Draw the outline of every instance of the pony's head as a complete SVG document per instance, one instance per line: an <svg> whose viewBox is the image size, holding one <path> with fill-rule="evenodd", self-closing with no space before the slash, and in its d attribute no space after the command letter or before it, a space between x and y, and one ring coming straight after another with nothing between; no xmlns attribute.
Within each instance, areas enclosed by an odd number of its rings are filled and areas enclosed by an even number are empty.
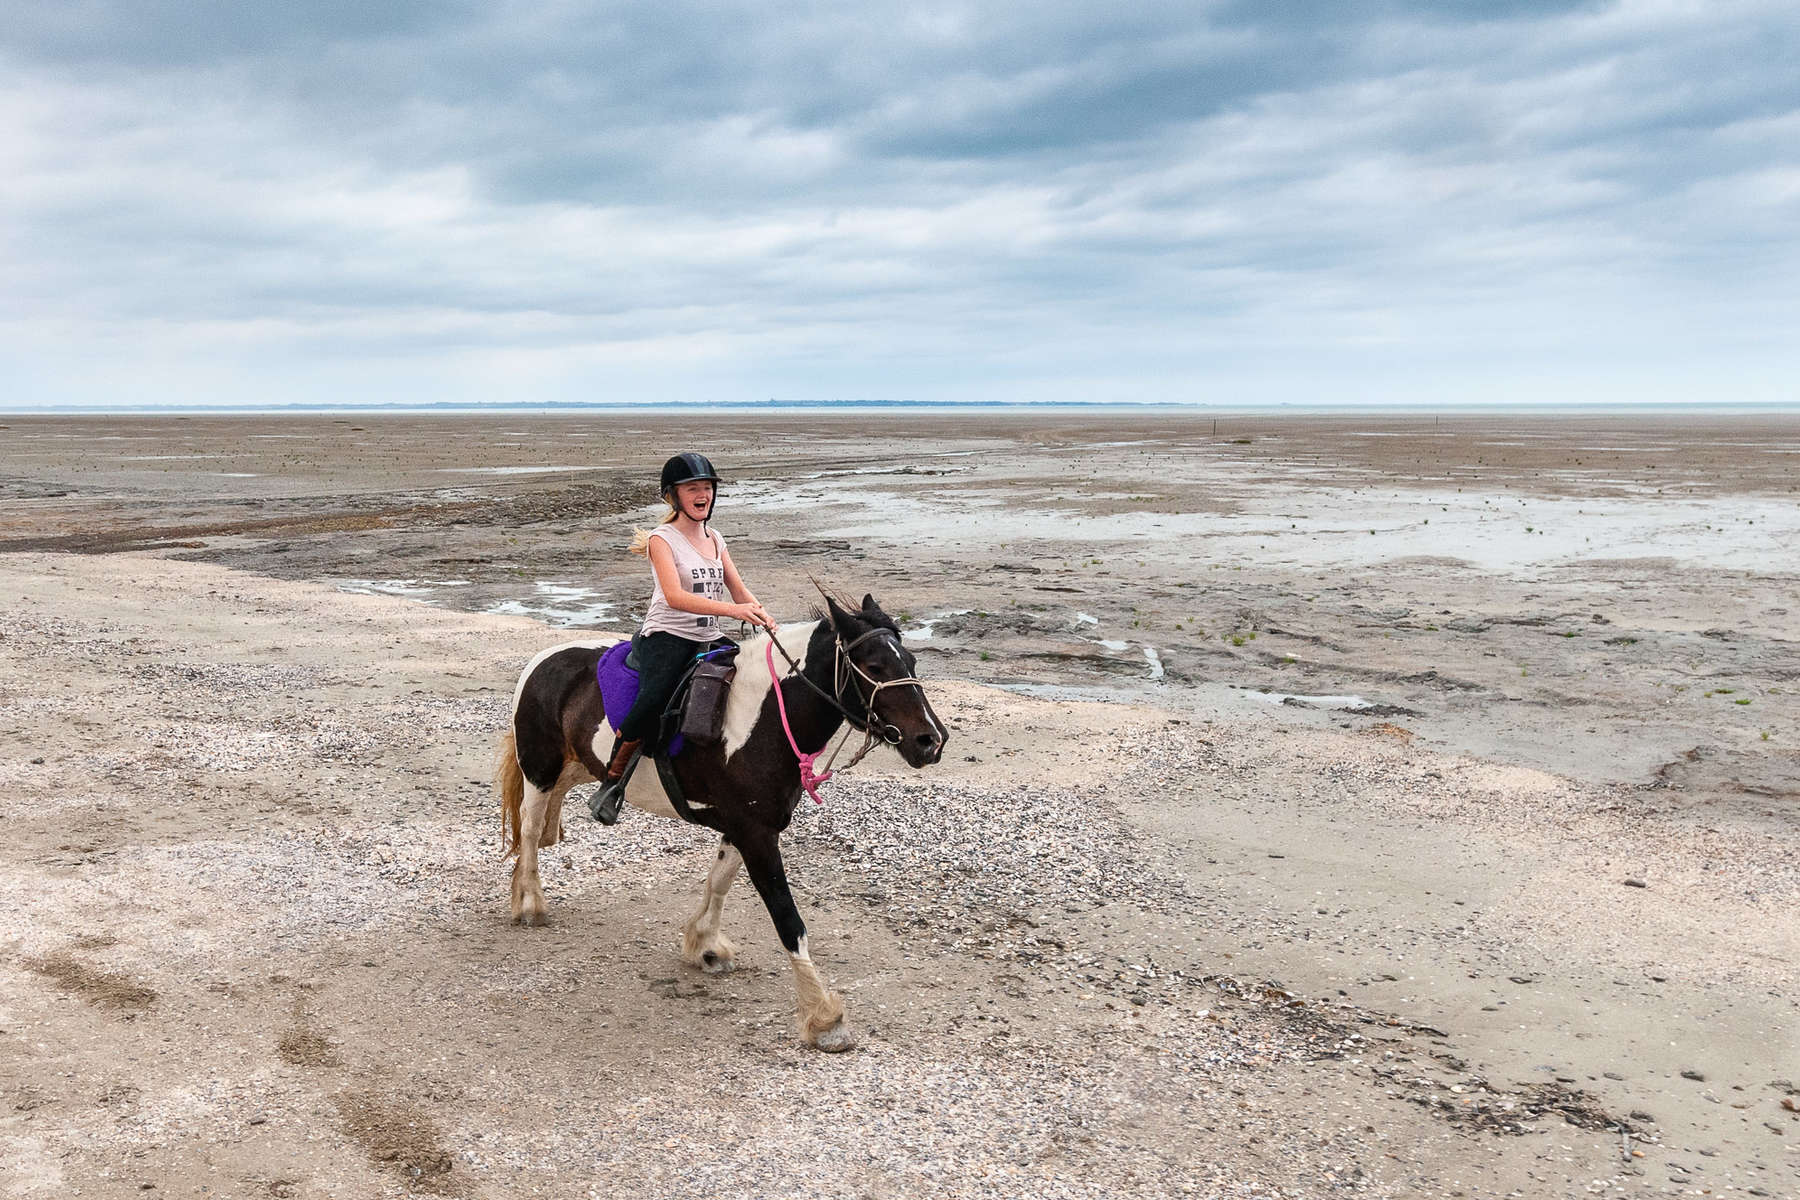
<svg viewBox="0 0 1800 1200"><path fill-rule="evenodd" d="M892 744L911 767L920 768L940 760L948 734L930 706L922 686L915 681L916 657L902 645L899 627L868 594L855 610L826 593L826 618L844 651L848 678L840 680L842 698L853 711L867 710L875 734Z"/></svg>

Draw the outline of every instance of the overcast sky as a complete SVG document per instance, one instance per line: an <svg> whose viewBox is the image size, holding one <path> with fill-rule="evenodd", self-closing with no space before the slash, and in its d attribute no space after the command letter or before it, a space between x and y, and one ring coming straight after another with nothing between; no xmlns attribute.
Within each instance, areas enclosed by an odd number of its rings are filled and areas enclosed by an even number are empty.
<svg viewBox="0 0 1800 1200"><path fill-rule="evenodd" d="M1622 2L968 3L409 3L363 0L0 0L0 406L472 401L1009 400L1248 403L1800 400L1800 22L1794 0L1626 0Z"/></svg>

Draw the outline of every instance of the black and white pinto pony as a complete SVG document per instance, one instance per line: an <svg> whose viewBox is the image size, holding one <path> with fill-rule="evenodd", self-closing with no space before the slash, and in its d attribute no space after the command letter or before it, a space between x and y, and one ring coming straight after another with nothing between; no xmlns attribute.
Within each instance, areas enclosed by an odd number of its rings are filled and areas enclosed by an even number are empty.
<svg viewBox="0 0 1800 1200"><path fill-rule="evenodd" d="M916 658L902 645L898 628L869 595L856 610L828 597L818 620L781 628L771 676L766 632L743 642L726 704L722 739L714 745L689 745L670 762L692 821L718 831L721 842L697 909L683 927L682 951L685 961L712 974L735 966L735 947L719 930L724 899L741 866L747 870L789 955L797 993L801 1040L833 1052L854 1046L841 998L826 987L809 957L806 929L790 892L778 843L802 796L800 767L784 729L775 689L779 687L794 742L807 755L819 753L846 721L894 747L914 769L938 762L948 737L914 675ZM503 738L495 777L503 812L503 841L517 858L512 877L511 910L515 923L540 926L547 918L538 870L538 850L562 839L561 806L568 789L603 776L613 738L596 681L596 661L611 642L580 642L547 649L526 665L515 690L512 729ZM645 761L632 775L624 799L638 809L661 816L679 817L653 764Z"/></svg>

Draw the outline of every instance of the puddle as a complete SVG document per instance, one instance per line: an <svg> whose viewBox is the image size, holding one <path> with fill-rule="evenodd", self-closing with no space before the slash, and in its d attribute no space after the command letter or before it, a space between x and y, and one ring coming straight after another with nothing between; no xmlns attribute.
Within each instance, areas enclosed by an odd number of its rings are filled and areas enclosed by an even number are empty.
<svg viewBox="0 0 1800 1200"><path fill-rule="evenodd" d="M469 586L470 580L440 580L396 579L381 580L359 579L344 579L335 584L338 591L355 594L376 594L397 596L435 604L436 592L444 588Z"/></svg>
<svg viewBox="0 0 1800 1200"><path fill-rule="evenodd" d="M1263 692L1253 689L1243 689L1243 694L1259 701L1273 705L1281 705L1291 700L1318 708L1353 711L1374 707L1371 702L1357 695L1306 695Z"/></svg>
<svg viewBox="0 0 1800 1200"><path fill-rule="evenodd" d="M956 616L965 615L972 611L968 608L941 612L930 618L919 622L915 627L902 630L902 638L918 641L933 639L935 626L939 621Z"/></svg>
<svg viewBox="0 0 1800 1200"><path fill-rule="evenodd" d="M559 628L596 627L610 623L617 604L592 588L552 581L536 581L533 596L525 599L507 599L483 609L488 614L528 616Z"/></svg>

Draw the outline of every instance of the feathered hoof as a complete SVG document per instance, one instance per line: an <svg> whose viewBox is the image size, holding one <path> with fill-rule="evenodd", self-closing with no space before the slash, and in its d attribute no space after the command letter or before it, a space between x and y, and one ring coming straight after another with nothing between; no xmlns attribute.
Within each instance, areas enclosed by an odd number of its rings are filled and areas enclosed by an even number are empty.
<svg viewBox="0 0 1800 1200"><path fill-rule="evenodd" d="M529 927L543 927L549 923L547 913L541 909L527 909L513 914L513 924Z"/></svg>
<svg viewBox="0 0 1800 1200"><path fill-rule="evenodd" d="M840 1053L856 1048L857 1039L845 1022L841 1021L814 1035L811 1044L814 1048L827 1053Z"/></svg>
<svg viewBox="0 0 1800 1200"><path fill-rule="evenodd" d="M732 972L736 966L734 957L716 950L705 950L699 956L695 965L705 973L712 975L722 975Z"/></svg>

